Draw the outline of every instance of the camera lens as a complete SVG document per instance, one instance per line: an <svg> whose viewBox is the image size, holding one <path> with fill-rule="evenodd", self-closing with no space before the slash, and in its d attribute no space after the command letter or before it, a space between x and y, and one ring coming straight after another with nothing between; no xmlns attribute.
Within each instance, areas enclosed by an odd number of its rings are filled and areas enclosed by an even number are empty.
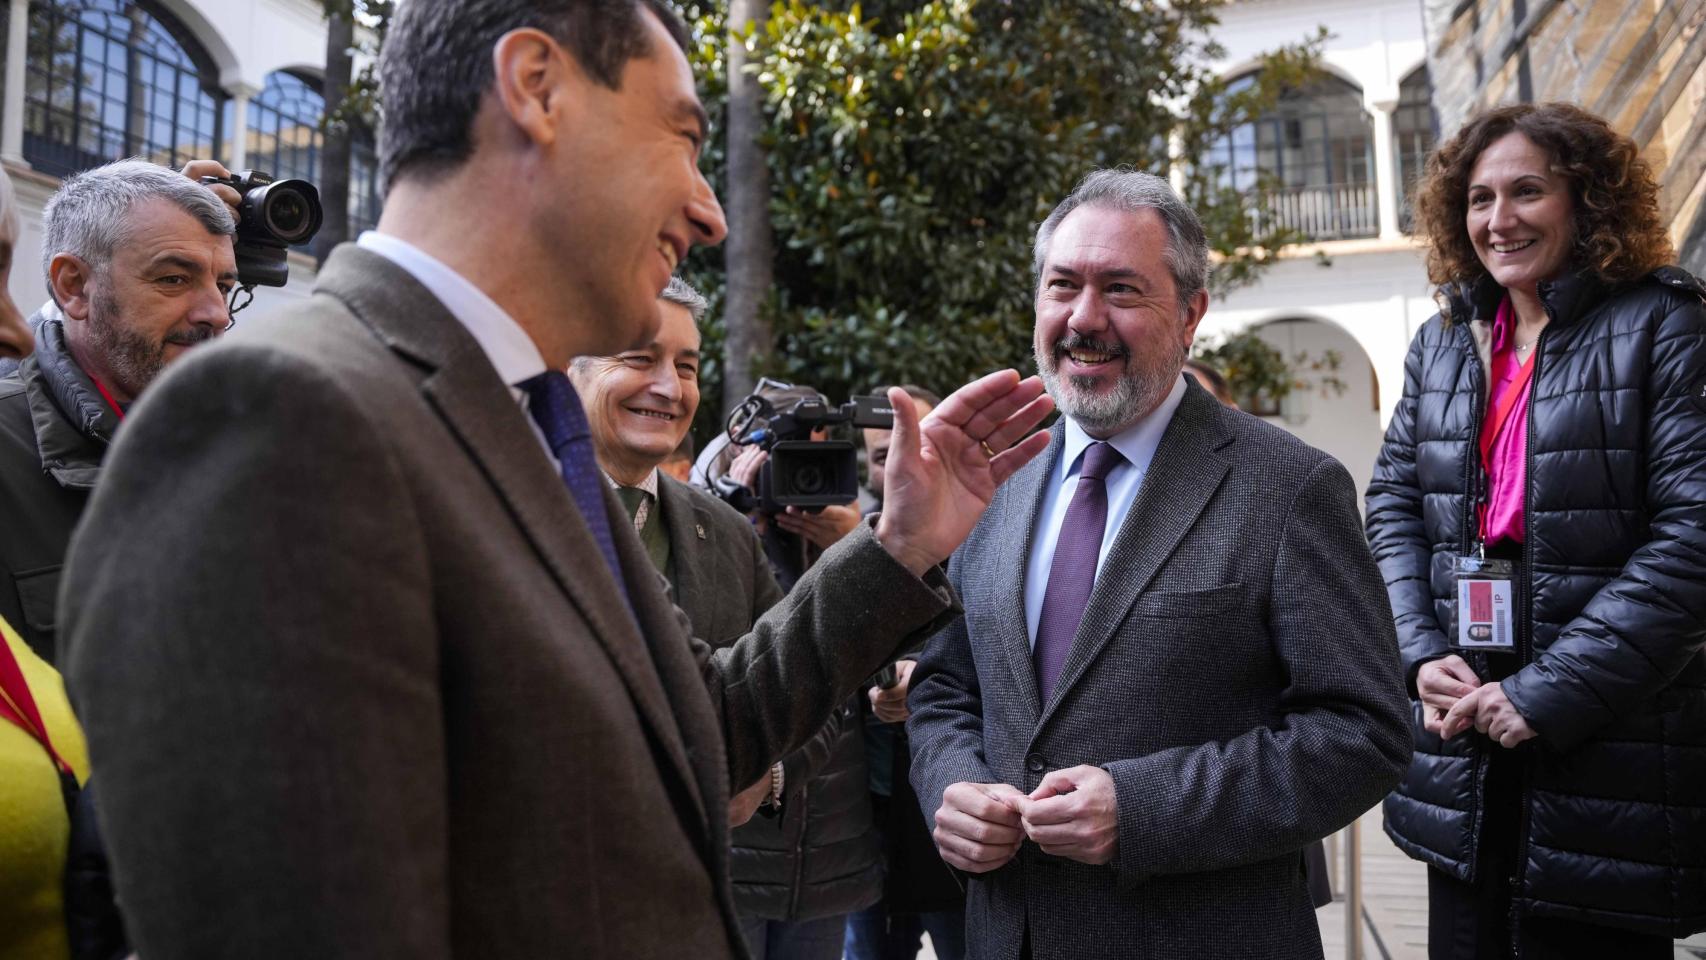
<svg viewBox="0 0 1706 960"><path fill-rule="evenodd" d="M294 191L287 191L268 198L265 216L273 232L286 241L293 243L298 242L300 234L303 234L311 219L306 199L299 193Z"/></svg>
<svg viewBox="0 0 1706 960"><path fill-rule="evenodd" d="M799 466L793 475L792 491L799 495L816 495L824 492L826 485L826 474L820 466L813 464Z"/></svg>

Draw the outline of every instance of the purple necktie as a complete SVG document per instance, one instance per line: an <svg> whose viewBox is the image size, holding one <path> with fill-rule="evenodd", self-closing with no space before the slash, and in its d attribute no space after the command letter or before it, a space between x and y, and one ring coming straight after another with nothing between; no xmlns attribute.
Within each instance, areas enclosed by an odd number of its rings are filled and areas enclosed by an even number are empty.
<svg viewBox="0 0 1706 960"><path fill-rule="evenodd" d="M616 582L625 604L629 603L625 582L616 555L613 536L605 509L603 490L605 481L597 463L589 424L577 394L566 375L559 371L548 371L518 384L529 396L529 410L558 461L563 479Z"/></svg>
<svg viewBox="0 0 1706 960"><path fill-rule="evenodd" d="M1105 479L1108 473L1125 461L1119 451L1106 442L1095 442L1086 449L1075 490L1057 537L1033 652L1041 704L1047 704L1076 634L1095 581L1098 558L1106 524L1108 506Z"/></svg>

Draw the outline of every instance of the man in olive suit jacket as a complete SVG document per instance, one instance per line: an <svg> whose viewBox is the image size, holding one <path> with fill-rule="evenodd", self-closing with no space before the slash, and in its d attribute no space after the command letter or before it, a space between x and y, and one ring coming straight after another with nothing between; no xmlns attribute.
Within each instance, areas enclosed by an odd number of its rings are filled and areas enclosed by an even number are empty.
<svg viewBox="0 0 1706 960"><path fill-rule="evenodd" d="M176 363L131 412L71 552L64 588L81 598L65 624L72 685L103 786L100 814L134 945L143 958L350 958L731 957L743 952L727 879L726 795L808 737L886 656L951 609L951 596L929 570L963 538L1002 480L1047 440L1028 431L1049 407L1038 386L1007 371L967 387L924 422L902 418L906 449L888 468L904 506L850 537L743 641L715 654L689 638L616 501L598 477L580 403L561 372L576 354L609 354L648 339L657 323L656 297L689 245L723 238L722 212L695 163L705 127L675 16L655 0L413 0L399 7L381 66L387 113L380 151L389 194L378 230L332 253L308 302Z"/></svg>

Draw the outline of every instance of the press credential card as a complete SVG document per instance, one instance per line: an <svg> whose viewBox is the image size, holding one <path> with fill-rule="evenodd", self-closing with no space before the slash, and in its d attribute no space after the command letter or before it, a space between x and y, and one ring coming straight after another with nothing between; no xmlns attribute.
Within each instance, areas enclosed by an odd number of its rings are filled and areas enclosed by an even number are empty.
<svg viewBox="0 0 1706 960"><path fill-rule="evenodd" d="M1511 622L1512 602L1512 585L1509 579L1459 579L1458 584L1458 645L1467 648L1510 650L1514 647Z"/></svg>

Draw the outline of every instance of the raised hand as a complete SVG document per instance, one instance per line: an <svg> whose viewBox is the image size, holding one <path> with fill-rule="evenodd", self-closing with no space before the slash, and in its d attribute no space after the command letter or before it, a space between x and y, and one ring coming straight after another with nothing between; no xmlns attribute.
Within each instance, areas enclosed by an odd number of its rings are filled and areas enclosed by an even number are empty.
<svg viewBox="0 0 1706 960"><path fill-rule="evenodd" d="M920 422L911 399L897 387L888 391L896 422L884 476L884 509L876 531L877 539L893 555L917 575L946 559L970 533L1002 482L1048 446L1049 436L1031 432L1054 407L1039 378L1021 379L1015 371L1006 370L983 377L953 393Z"/></svg>
<svg viewBox="0 0 1706 960"><path fill-rule="evenodd" d="M215 160L206 159L189 161L180 171L183 175L199 183L202 177L229 178L233 176L232 172ZM239 207L243 198L235 189L225 184L214 184L207 187L226 204L234 220L240 220Z"/></svg>

